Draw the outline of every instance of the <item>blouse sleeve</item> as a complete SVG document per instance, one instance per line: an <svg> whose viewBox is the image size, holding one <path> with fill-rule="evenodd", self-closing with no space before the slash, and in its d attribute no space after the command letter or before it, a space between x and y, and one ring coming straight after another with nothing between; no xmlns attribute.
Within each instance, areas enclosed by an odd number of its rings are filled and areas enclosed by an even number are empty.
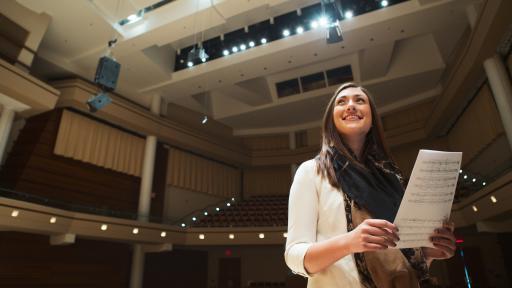
<svg viewBox="0 0 512 288"><path fill-rule="evenodd" d="M288 266L294 273L307 277L312 277L313 275L308 273L304 266L304 256L309 248L316 240L316 236L318 212L318 196L315 182L316 176L314 159L301 164L296 173L290 191L288 213L288 229L285 254L285 261Z"/></svg>

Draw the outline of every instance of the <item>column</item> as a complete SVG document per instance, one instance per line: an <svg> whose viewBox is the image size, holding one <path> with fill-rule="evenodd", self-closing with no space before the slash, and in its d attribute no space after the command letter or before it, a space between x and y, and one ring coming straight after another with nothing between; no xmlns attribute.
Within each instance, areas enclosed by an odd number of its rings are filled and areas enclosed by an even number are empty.
<svg viewBox="0 0 512 288"><path fill-rule="evenodd" d="M510 79L500 56L496 55L495 56L484 61L484 68L488 78L489 82L502 122L509 144L512 150L512 89Z"/></svg>
<svg viewBox="0 0 512 288"><path fill-rule="evenodd" d="M142 170L138 210L138 220L148 222L150 215L151 199L154 170L157 142L157 137L153 135L147 135L145 145L144 158ZM142 288L143 282L145 255L141 244L134 244L133 249L130 282L130 288ZM161 96L157 94L152 96L150 110L155 115L160 116L161 100Z"/></svg>
<svg viewBox="0 0 512 288"><path fill-rule="evenodd" d="M291 131L290 133L289 131L289 144L290 150L295 150L296 148L296 142L295 131ZM296 163L292 163L291 166L291 174L292 180L294 176L298 167L298 166Z"/></svg>
<svg viewBox="0 0 512 288"><path fill-rule="evenodd" d="M7 143L11 130L15 115L15 111L9 107L5 106L4 106L1 113L0 118L0 166L3 162L4 156Z"/></svg>

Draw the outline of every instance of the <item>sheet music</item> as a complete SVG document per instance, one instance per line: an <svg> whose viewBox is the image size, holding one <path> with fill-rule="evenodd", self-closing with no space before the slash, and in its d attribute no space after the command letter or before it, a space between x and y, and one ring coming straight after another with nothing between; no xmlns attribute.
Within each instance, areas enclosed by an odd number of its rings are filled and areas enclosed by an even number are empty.
<svg viewBox="0 0 512 288"><path fill-rule="evenodd" d="M395 248L434 247L429 240L430 235L434 232L434 229L442 227L443 221L449 219L459 172L462 156L462 152L449 152L426 150L420 150L417 157L409 182L395 219L394 224L398 226L400 240Z"/></svg>

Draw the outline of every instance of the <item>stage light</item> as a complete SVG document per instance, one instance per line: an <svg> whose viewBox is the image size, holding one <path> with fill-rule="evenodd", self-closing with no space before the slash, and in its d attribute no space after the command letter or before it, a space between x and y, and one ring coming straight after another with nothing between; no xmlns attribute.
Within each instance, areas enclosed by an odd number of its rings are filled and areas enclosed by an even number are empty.
<svg viewBox="0 0 512 288"><path fill-rule="evenodd" d="M228 56L229 54L229 52L226 48L224 51L223 49L223 54L224 56Z"/></svg>
<svg viewBox="0 0 512 288"><path fill-rule="evenodd" d="M220 211L220 208L218 207L216 207L216 211Z"/></svg>
<svg viewBox="0 0 512 288"><path fill-rule="evenodd" d="M286 37L290 35L290 31L288 29L284 29L286 30L283 30L282 34L285 38Z"/></svg>
<svg viewBox="0 0 512 288"><path fill-rule="evenodd" d="M493 203L496 203L497 201L498 200L494 197L496 196L491 196L490 198Z"/></svg>
<svg viewBox="0 0 512 288"><path fill-rule="evenodd" d="M164 231L162 231L160 235L162 238L166 237L166 232Z"/></svg>
<svg viewBox="0 0 512 288"><path fill-rule="evenodd" d="M52 224L56 223L57 219L56 217L51 217L49 222Z"/></svg>
<svg viewBox="0 0 512 288"><path fill-rule="evenodd" d="M239 52L238 51L238 47L234 46L235 47L231 47L233 48L231 49L233 53Z"/></svg>
<svg viewBox="0 0 512 288"><path fill-rule="evenodd" d="M226 205L229 207L232 205L228 202Z"/></svg>
<svg viewBox="0 0 512 288"><path fill-rule="evenodd" d="M208 214L209 213L205 211L203 214L205 215L203 216L207 216Z"/></svg>
<svg viewBox="0 0 512 288"><path fill-rule="evenodd" d="M192 67L193 66L193 62L192 61L188 61L187 64L188 67Z"/></svg>
<svg viewBox="0 0 512 288"><path fill-rule="evenodd" d="M266 44L267 43L267 39L265 38L263 38L260 40L261 44Z"/></svg>
<svg viewBox="0 0 512 288"><path fill-rule="evenodd" d="M319 25L317 21L311 21L310 26L312 29L316 29L318 26Z"/></svg>
<svg viewBox="0 0 512 288"><path fill-rule="evenodd" d="M260 233L259 236L260 239L266 238L265 237L264 233Z"/></svg>
<svg viewBox="0 0 512 288"><path fill-rule="evenodd" d="M472 208L474 212L477 212L478 210L478 208L474 205L473 204Z"/></svg>
<svg viewBox="0 0 512 288"><path fill-rule="evenodd" d="M298 34L302 34L304 32L304 28L300 26L296 28L296 33Z"/></svg>
<svg viewBox="0 0 512 288"><path fill-rule="evenodd" d="M102 231L106 231L108 229L108 225L106 224L102 224L100 228Z"/></svg>
<svg viewBox="0 0 512 288"><path fill-rule="evenodd" d="M473 177L472 182L476 182L476 178L474 178Z"/></svg>
<svg viewBox="0 0 512 288"><path fill-rule="evenodd" d="M347 19L351 19L353 16L353 12L350 10L349 10L345 12L345 18Z"/></svg>
<svg viewBox="0 0 512 288"><path fill-rule="evenodd" d="M134 234L138 234L139 233L139 229L137 228L133 228L132 233Z"/></svg>
<svg viewBox="0 0 512 288"><path fill-rule="evenodd" d="M12 217L17 217L19 215L19 211L17 210L13 210L11 214Z"/></svg>
<svg viewBox="0 0 512 288"><path fill-rule="evenodd" d="M181 227L186 227L186 225L187 224L183 223L182 222Z"/></svg>
<svg viewBox="0 0 512 288"><path fill-rule="evenodd" d="M201 58L201 60L203 63L206 62L206 58Z"/></svg>
<svg viewBox="0 0 512 288"><path fill-rule="evenodd" d="M206 239L205 238L205 235L203 234L199 234L198 238L202 240Z"/></svg>
<svg viewBox="0 0 512 288"><path fill-rule="evenodd" d="M388 1L384 0L382 1L381 2L381 6L384 7L388 6Z"/></svg>
<svg viewBox="0 0 512 288"><path fill-rule="evenodd" d="M235 235L233 234L229 234L229 239L234 239L235 237Z"/></svg>
<svg viewBox="0 0 512 288"><path fill-rule="evenodd" d="M231 199L234 203L235 199L233 196Z"/></svg>
<svg viewBox="0 0 512 288"><path fill-rule="evenodd" d="M242 51L246 50L246 45L245 44L241 44L240 46L240 50Z"/></svg>
<svg viewBox="0 0 512 288"><path fill-rule="evenodd" d="M254 41L250 41L249 44L250 47L254 47L255 46L255 42Z"/></svg>
<svg viewBox="0 0 512 288"><path fill-rule="evenodd" d="M319 18L318 22L320 26L325 28L326 27L328 26L328 22L329 22L328 18L325 16L323 16Z"/></svg>
<svg viewBox="0 0 512 288"><path fill-rule="evenodd" d="M195 221L198 219L196 217L192 217L192 220Z"/></svg>
<svg viewBox="0 0 512 288"><path fill-rule="evenodd" d="M469 177L466 175L465 174L463 178L466 179Z"/></svg>
<svg viewBox="0 0 512 288"><path fill-rule="evenodd" d="M482 185L485 186L486 184L486 182L483 182Z"/></svg>
<svg viewBox="0 0 512 288"><path fill-rule="evenodd" d="M459 171L459 174L463 174L461 173L463 172L461 168Z"/></svg>

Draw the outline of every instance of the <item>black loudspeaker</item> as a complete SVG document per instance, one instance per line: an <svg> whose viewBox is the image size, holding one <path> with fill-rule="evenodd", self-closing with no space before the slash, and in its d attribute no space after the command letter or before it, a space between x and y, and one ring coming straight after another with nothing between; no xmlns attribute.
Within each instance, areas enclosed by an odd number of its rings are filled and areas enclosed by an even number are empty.
<svg viewBox="0 0 512 288"><path fill-rule="evenodd" d="M111 91L115 89L119 75L121 65L112 58L105 56L100 58L98 63L94 80L95 83L101 86L101 88L107 91Z"/></svg>

